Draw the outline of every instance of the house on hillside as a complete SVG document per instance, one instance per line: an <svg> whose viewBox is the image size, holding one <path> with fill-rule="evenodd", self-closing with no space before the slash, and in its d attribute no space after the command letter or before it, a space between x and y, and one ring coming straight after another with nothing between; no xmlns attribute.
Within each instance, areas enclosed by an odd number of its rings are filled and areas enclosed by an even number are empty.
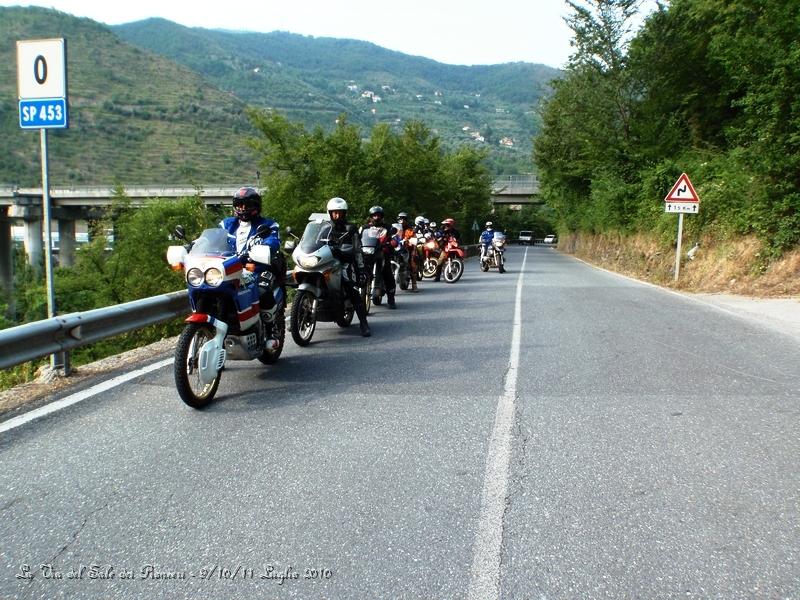
<svg viewBox="0 0 800 600"><path fill-rule="evenodd" d="M352 84L348 84L347 87L348 91L352 92L357 93L359 89L359 87L357 84L351 83Z"/></svg>
<svg viewBox="0 0 800 600"><path fill-rule="evenodd" d="M500 139L499 144L502 145L510 147L514 147L514 142L512 138L508 137L502 137L504 138Z"/></svg>

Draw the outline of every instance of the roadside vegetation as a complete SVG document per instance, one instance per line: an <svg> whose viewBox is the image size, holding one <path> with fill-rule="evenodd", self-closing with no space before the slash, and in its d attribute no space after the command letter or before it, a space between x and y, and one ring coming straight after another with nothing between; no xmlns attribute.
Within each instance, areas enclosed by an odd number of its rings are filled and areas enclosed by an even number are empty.
<svg viewBox="0 0 800 600"><path fill-rule="evenodd" d="M561 247L591 258L594 252L628 254L645 263L674 252L677 235L677 215L664 213L663 198L682 172L688 173L701 200L700 213L685 216L684 252L700 241L696 259L680 277L688 277L707 258L735 260L737 274L713 279L720 288L740 292L743 279L751 280L749 290L759 290L758 276L791 269L800 238L800 56L796 5L778 0L674 0L659 7L633 37L628 29L637 4L636 0L593 0L581 4L570 2L575 51L562 78L553 83L554 94L543 104L541 133L534 142L534 157L545 199L554 210L559 224ZM658 282L670 281L670 267L662 266ZM767 286L776 293L781 286ZM796 269L788 278L800 276Z"/></svg>

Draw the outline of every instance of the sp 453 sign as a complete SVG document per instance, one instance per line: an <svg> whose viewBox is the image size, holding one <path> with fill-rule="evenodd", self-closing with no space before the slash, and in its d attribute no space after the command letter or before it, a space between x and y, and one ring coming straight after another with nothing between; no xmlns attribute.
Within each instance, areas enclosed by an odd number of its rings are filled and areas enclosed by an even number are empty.
<svg viewBox="0 0 800 600"><path fill-rule="evenodd" d="M19 103L20 127L32 129L55 128L68 128L67 101L66 44L64 39L23 40L17 42L18 93Z"/></svg>
<svg viewBox="0 0 800 600"><path fill-rule="evenodd" d="M20 100L19 105L20 127L24 129L63 128L67 128L67 109L66 102L64 98L50 99Z"/></svg>

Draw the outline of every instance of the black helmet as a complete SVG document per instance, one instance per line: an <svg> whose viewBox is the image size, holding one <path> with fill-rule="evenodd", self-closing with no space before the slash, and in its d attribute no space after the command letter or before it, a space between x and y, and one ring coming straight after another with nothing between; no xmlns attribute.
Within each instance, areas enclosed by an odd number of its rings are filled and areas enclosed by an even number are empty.
<svg viewBox="0 0 800 600"><path fill-rule="evenodd" d="M261 197L257 191L251 187L241 187L235 192L232 202L234 214L239 219L246 222L259 215L261 211Z"/></svg>

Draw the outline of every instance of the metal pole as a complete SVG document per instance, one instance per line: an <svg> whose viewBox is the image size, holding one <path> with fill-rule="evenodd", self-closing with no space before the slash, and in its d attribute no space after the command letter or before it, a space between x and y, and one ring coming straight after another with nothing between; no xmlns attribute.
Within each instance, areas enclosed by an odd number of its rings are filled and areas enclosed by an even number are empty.
<svg viewBox="0 0 800 600"><path fill-rule="evenodd" d="M679 213L678 229L677 240L676 257L674 277L674 281L677 282L679 277L681 255L682 237L683 223L684 213Z"/></svg>
<svg viewBox="0 0 800 600"><path fill-rule="evenodd" d="M47 129L40 128L42 176L42 200L44 235L46 244L45 253L45 267L47 296L48 318L53 318L56 313L56 308L53 275L51 219L51 205L49 193L48 164ZM70 369L64 352L51 354L51 366L52 370L63 369L66 376Z"/></svg>

